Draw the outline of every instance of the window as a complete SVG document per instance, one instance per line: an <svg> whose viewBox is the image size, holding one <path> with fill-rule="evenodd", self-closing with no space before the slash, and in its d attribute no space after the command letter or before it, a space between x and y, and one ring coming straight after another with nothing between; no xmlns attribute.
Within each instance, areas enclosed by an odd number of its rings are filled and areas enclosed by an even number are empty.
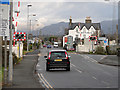
<svg viewBox="0 0 120 90"><path fill-rule="evenodd" d="M66 57L65 52L51 52L51 58L53 59L54 58L58 58L56 57L61 58L65 58Z"/></svg>

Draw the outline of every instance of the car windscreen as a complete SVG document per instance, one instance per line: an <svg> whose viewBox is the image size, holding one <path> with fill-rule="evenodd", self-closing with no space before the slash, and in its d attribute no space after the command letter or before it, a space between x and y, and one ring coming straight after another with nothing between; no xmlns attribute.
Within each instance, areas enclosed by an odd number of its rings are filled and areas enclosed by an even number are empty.
<svg viewBox="0 0 120 90"><path fill-rule="evenodd" d="M65 52L51 52L51 59L61 58L65 58L66 57Z"/></svg>

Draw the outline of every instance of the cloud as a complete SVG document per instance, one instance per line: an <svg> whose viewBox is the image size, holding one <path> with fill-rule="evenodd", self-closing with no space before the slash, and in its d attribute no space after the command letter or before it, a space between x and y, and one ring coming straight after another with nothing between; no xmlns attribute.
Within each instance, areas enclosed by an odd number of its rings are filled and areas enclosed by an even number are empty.
<svg viewBox="0 0 120 90"><path fill-rule="evenodd" d="M34 2L30 1L32 2L22 2L21 5L20 10L20 14L18 19L19 23L18 29L22 29L27 30L26 28L27 24L27 10L28 10L27 6L28 4L32 4L32 7L29 8L29 14L31 14L35 13L36 15L36 17L34 17L30 16L29 19L33 21L33 22L34 29L41 28L48 25L55 23L65 21L63 22L67 22L69 21L69 17L72 16L73 22L84 22L86 16L91 16L94 22L99 22L104 20L108 20L112 19L113 12L113 5L111 3L95 2ZM17 4L14 4L14 8L16 11L17 7ZM39 21L35 22L34 22L36 19ZM35 26L38 24L39 24L39 26ZM116 16L117 14L117 10L116 11ZM101 0L96 0L99 1ZM16 18L15 14L14 15ZM117 8L116 6L116 10Z"/></svg>

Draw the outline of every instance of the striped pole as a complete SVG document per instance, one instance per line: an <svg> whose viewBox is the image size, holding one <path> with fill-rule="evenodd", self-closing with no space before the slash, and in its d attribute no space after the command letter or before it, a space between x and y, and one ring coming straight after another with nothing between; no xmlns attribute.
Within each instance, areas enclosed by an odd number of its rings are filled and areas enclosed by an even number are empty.
<svg viewBox="0 0 120 90"><path fill-rule="evenodd" d="M20 1L18 1L18 7L16 20L15 25L15 32L17 32L18 20L18 18L20 10ZM13 46L15 46L15 41L14 39Z"/></svg>

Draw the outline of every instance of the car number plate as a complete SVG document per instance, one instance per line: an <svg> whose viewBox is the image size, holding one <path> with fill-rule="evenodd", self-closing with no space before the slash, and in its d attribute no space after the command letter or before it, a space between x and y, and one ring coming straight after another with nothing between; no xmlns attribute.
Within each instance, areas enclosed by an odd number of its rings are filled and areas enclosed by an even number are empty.
<svg viewBox="0 0 120 90"><path fill-rule="evenodd" d="M62 59L55 59L55 61L62 61Z"/></svg>

